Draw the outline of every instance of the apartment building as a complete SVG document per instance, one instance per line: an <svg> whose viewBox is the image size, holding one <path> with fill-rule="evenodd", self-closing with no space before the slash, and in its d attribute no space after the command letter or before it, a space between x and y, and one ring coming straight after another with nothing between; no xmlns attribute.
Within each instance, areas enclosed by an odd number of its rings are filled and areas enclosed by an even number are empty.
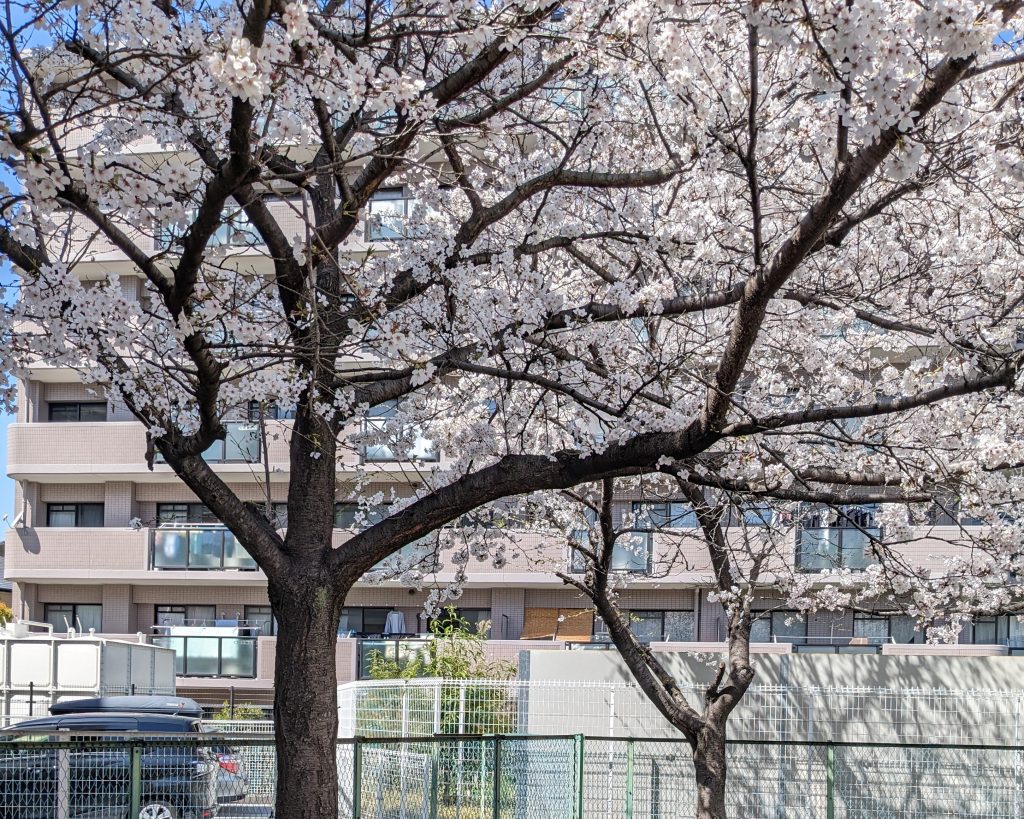
<svg viewBox="0 0 1024 819"><path fill-rule="evenodd" d="M276 637L264 577L248 554L163 463L147 468L144 428L97 385L86 385L70 370L40 367L21 383L17 421L10 427L7 472L16 482L16 520L6 535L6 576L12 583L15 616L53 624L55 630L133 636L177 651L178 686L218 702L231 686L251 698L266 697L271 687ZM462 617L487 629L489 655L515 661L522 649L564 649L607 645L603 623L576 591L566 587L554 572L580 569L572 551L572 538L523 534L507 547L508 560L499 570L489 561L471 561L458 609ZM624 497L616 503L617 514L643 515L652 531L632 538L615 557L616 568L630 576L621 600L639 637L661 648L710 648L724 637L723 609L709 598L709 577L689 508L676 502L652 503ZM979 620L958 647L927 647L908 618L851 613L805 616L777 609L778 602L765 595L753 635L762 650L897 653L912 650L994 654L1014 652L1021 626L1012 616ZM416 652L429 628L423 607L430 585L452 582L455 571L442 560L422 592L393 581L357 583L338 626L337 667L341 682L361 677L373 650L400 657ZM227 440L214 446L205 457L243 499L265 504L268 494L283 517L288 473L288 411L251 413L230 424ZM871 528L871 509L863 509L857 526L821 519L794 530L789 560L812 571L839 564L855 569L867 565L865 528ZM372 471L370 494L404 484L411 467L407 455L378 444L347 453L340 467L335 538L341 543L361 516L344 488L360 469ZM956 538L956 528L936 526L928 538L906 547L924 561L943 537ZM762 510L749 509L730 531L756 532ZM416 470L447 457L421 441ZM363 421L372 429L385 407ZM126 293L138 283L124 278Z"/></svg>
<svg viewBox="0 0 1024 819"><path fill-rule="evenodd" d="M84 384L74 370L39 363L19 384L18 414L9 431L7 474L16 482L15 517L6 535L6 577L11 583L15 617L51 623L55 630L131 636L176 650L178 687L216 703L233 686L254 699L272 689L276 634L263 576L254 561L165 464L147 465L144 427L99 384ZM572 549L573 536L521 534L508 549L505 565L470 560L458 614L487 631L489 655L515 661L523 649L561 649L607 646L605 627L581 595L564 584L555 573L581 569ZM615 556L615 568L630 577L620 599L638 635L658 648L713 649L725 636L723 610L709 595L710 576L692 510L671 498L655 502L626 495L616 501L616 515L650 521L650 530L631 538ZM1017 618L995 617L977 621L956 647L930 647L909 618L855 613L804 615L778 609L778 601L764 595L752 637L765 651L1012 653L1022 634ZM357 583L338 624L337 669L341 682L360 678L372 651L403 657L418 650L430 626L423 607L432 584L447 585L456 574L443 557L422 591L410 589L395 580ZM240 407L226 437L204 457L243 500L272 506L283 528L289 467L288 440L291 423L288 407ZM335 540L340 543L367 515L360 512L350 489L358 473L373 477L365 492L409 492L408 477L444 461L448 454L420 439L409 453L373 443L347 450L339 466ZM811 518L793 530L780 558L799 569L863 568L870 558L865 533L876 527L867 506L838 517ZM401 187L379 189L348 252L356 255L399 238L414 204ZM145 299L142 281L114 247L90 236L75 270L86 283L116 271L126 298ZM236 209L213 240L258 270L262 253L256 236ZM959 522L946 519L903 548L916 562L940 568L936 555L960 536ZM302 201L297 195L282 195L270 205L286 231L301 224ZM762 509L738 510L730 531L745 537L765 523ZM173 231L140 231L138 241L154 251L174 241ZM360 425L368 433L385 423L394 406L373 407ZM496 526L495 539L509 537Z"/></svg>

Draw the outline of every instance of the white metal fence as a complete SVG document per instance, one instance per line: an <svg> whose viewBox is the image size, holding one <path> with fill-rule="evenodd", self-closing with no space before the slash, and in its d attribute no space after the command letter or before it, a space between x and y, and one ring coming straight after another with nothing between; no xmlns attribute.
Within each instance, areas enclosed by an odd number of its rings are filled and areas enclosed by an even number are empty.
<svg viewBox="0 0 1024 819"><path fill-rule="evenodd" d="M635 685L623 682L449 680L428 678L403 681L361 681L339 687L339 721L341 737L424 736L465 733L555 735L582 733L592 736L670 738L678 735ZM730 719L729 737L740 740L1018 745L1024 737L1024 691L753 686ZM694 704L699 703L704 689L693 685L682 687Z"/></svg>

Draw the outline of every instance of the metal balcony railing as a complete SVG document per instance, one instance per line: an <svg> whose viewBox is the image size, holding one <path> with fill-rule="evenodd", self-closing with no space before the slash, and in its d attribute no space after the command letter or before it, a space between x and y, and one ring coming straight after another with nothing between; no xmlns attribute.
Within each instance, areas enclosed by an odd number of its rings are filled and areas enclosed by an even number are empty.
<svg viewBox="0 0 1024 819"><path fill-rule="evenodd" d="M225 526L193 524L179 524L151 530L150 567L155 570L225 570L256 571L258 567L255 561L237 541L232 533Z"/></svg>
<svg viewBox="0 0 1024 819"><path fill-rule="evenodd" d="M257 641L255 637L228 636L152 636L151 641L152 645L174 649L176 656L176 676L200 677L255 678L257 666Z"/></svg>

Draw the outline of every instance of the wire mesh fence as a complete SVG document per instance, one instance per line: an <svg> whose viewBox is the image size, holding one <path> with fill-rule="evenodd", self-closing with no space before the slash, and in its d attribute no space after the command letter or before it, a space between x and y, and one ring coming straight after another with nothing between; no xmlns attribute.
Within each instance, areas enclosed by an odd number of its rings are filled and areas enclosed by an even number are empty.
<svg viewBox="0 0 1024 819"><path fill-rule="evenodd" d="M693 815L696 796L691 750L683 741L574 736L443 736L339 741L337 757L340 819L677 819ZM207 735L191 739L143 738L108 733L77 737L14 733L0 741L0 816L11 819L67 819L84 816L150 819L223 818L273 816L275 751L272 739L250 735ZM730 815L747 819L964 819L1024 819L1024 748L826 743L779 743L739 741L730 743L727 799Z"/></svg>

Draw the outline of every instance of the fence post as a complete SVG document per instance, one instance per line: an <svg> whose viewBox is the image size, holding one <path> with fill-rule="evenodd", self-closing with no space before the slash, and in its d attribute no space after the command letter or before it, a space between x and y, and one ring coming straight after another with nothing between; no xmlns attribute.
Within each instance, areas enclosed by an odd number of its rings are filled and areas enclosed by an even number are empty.
<svg viewBox="0 0 1024 819"><path fill-rule="evenodd" d="M353 764L352 819L361 819L361 796L362 774L362 745L359 737L355 737L353 747Z"/></svg>
<svg viewBox="0 0 1024 819"><path fill-rule="evenodd" d="M436 735L441 733L441 689L442 683L439 681L434 687L433 722L433 733Z"/></svg>
<svg viewBox="0 0 1024 819"><path fill-rule="evenodd" d="M235 705L235 686L229 686L229 718L233 721L235 718L235 714L236 710Z"/></svg>
<svg viewBox="0 0 1024 819"><path fill-rule="evenodd" d="M492 813L493 819L500 819L501 815L501 736L497 734L494 738L493 755L493 806Z"/></svg>
<svg viewBox="0 0 1024 819"><path fill-rule="evenodd" d="M56 753L56 804L55 819L69 819L72 814L72 795L70 777L70 750L66 747L62 747Z"/></svg>
<svg viewBox="0 0 1024 819"><path fill-rule="evenodd" d="M582 734L576 734L574 738L575 772L575 796L574 819L584 819L584 738Z"/></svg>
<svg viewBox="0 0 1024 819"><path fill-rule="evenodd" d="M29 685L29 690L28 713L29 716L34 716L34 682L30 680Z"/></svg>
<svg viewBox="0 0 1024 819"><path fill-rule="evenodd" d="M430 792L429 795L429 819L438 819L439 793L438 795L439 784L438 742L433 742L431 749ZM461 779L461 769L459 775Z"/></svg>
<svg viewBox="0 0 1024 819"><path fill-rule="evenodd" d="M142 746L133 742L130 749L131 765L129 799L129 817L138 817L141 809L142 791Z"/></svg>
<svg viewBox="0 0 1024 819"><path fill-rule="evenodd" d="M633 819L634 791L634 754L635 750L633 738L627 739L626 776L625 811L625 819Z"/></svg>
<svg viewBox="0 0 1024 819"><path fill-rule="evenodd" d="M826 748L826 819L835 819L835 748L830 742Z"/></svg>

